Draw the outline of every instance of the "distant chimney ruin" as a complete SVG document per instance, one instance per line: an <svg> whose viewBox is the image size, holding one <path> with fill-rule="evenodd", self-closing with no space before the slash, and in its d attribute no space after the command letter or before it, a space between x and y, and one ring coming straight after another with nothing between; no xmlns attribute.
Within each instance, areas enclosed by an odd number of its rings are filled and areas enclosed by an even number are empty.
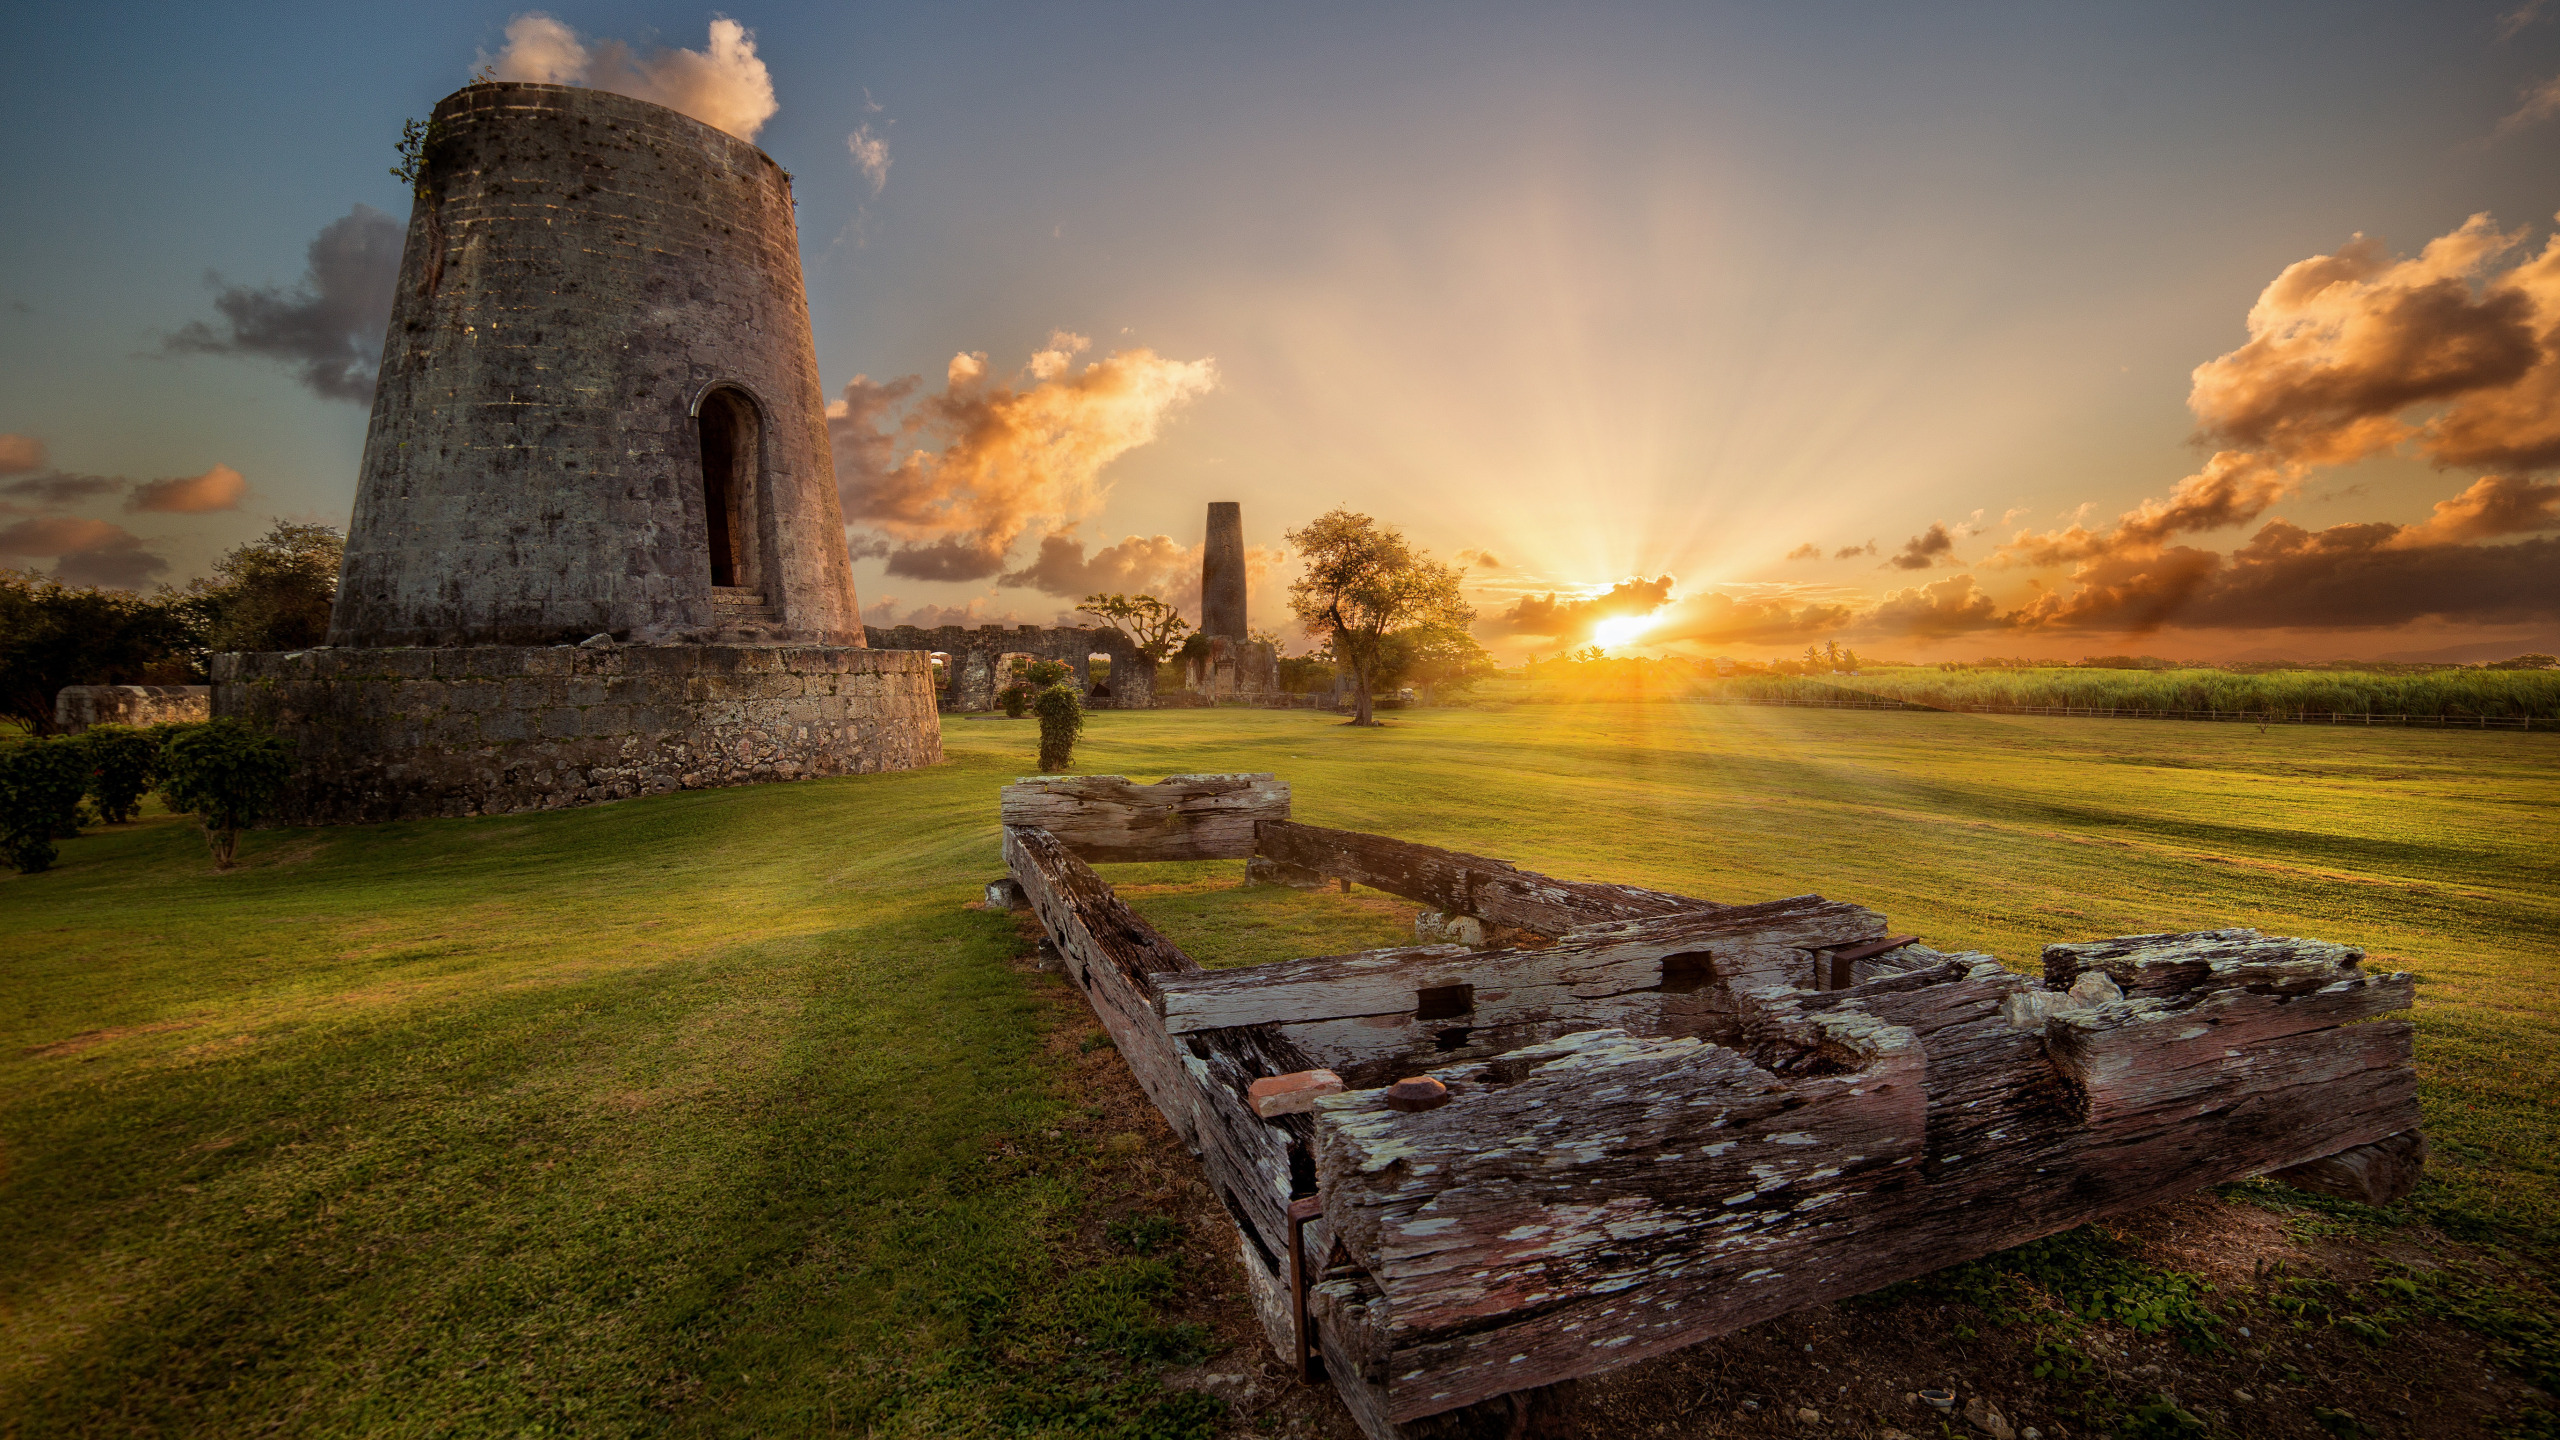
<svg viewBox="0 0 2560 1440"><path fill-rule="evenodd" d="M1240 642L1248 639L1247 580L1240 503L1229 501L1208 503L1202 574L1200 633L1214 638L1221 637Z"/></svg>
<svg viewBox="0 0 2560 1440"><path fill-rule="evenodd" d="M1267 697L1279 691L1276 647L1251 641L1247 610L1247 575L1240 502L1209 502L1202 562L1202 585L1198 638L1206 647L1186 647L1186 690L1203 699Z"/></svg>

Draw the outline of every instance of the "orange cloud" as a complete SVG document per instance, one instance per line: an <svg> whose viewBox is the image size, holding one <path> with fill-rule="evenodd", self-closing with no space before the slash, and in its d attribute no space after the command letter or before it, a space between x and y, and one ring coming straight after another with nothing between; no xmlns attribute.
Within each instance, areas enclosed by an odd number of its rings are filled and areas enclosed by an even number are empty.
<svg viewBox="0 0 2560 1440"><path fill-rule="evenodd" d="M2501 232L2485 212L2429 243L2415 259L2389 260L2379 242L2358 235L2334 254L2289 265L2264 291L2248 317L2249 342L2193 371L2190 404L2205 435L2287 462L2336 465L2388 449L2414 433L2400 413L2416 405L2509 388L2547 359L2534 326L2534 296L2514 283L2475 284L2492 262L2521 243L2525 232Z"/></svg>
<svg viewBox="0 0 2560 1440"><path fill-rule="evenodd" d="M2393 543L2401 546L2434 544L2560 529L2560 483L2537 482L2519 478L2486 475L2454 498L2435 503L2429 521L2400 530Z"/></svg>
<svg viewBox="0 0 2560 1440"><path fill-rule="evenodd" d="M756 50L753 32L734 20L719 17L710 22L706 49L661 48L641 57L622 41L605 41L590 49L571 27L539 11L516 15L506 27L507 44L495 58L481 53L478 61L497 79L586 86L627 95L671 108L749 141L779 109L769 72Z"/></svg>
<svg viewBox="0 0 2560 1440"><path fill-rule="evenodd" d="M2426 245L2417 257L2393 260L2378 242L2359 235L2335 252L2290 265L2264 290L2248 316L2248 343L2194 370L2189 402L2203 436L2223 443L2200 470L2097 531L2077 525L2053 533L2020 532L1998 551L1994 563L2041 565L2149 554L2179 537L2255 520L2297 488L2314 468L2354 461L2408 444L2440 465L2535 470L2560 464L2560 234L2529 260L2498 268L2524 241L2525 231L2502 232L2485 212ZM2450 511L2444 525L2472 524Z"/></svg>
<svg viewBox="0 0 2560 1440"><path fill-rule="evenodd" d="M2018 616L2026 628L2137 634L2167 626L2207 629L2353 629L2394 626L2431 618L2471 624L2560 619L2560 540L2536 539L2509 545L2397 545L2401 526L2349 523L2313 533L2279 520L2262 527L2247 545L2227 557L2182 546L2144 557L2112 556L2084 567L2070 596L2047 596Z"/></svg>
<svg viewBox="0 0 2560 1440"><path fill-rule="evenodd" d="M886 557L890 574L937 580L979 579L1001 574L1017 541L1041 521L1063 531L1098 510L1108 490L1100 472L1117 457L1156 438L1172 409L1217 384L1212 360L1170 361L1145 348L1120 352L1076 370L1073 360L1090 342L1061 331L1026 366L1027 383L996 383L982 353L962 353L949 363L944 390L915 400L916 376L878 385L857 375L827 412L846 520L874 527L875 534L855 543L855 554ZM940 442L939 451L910 446L917 438Z"/></svg>
<svg viewBox="0 0 2560 1440"><path fill-rule="evenodd" d="M124 507L128 512L153 512L191 514L237 509L248 488L240 472L218 463L202 475L145 482L135 486Z"/></svg>
<svg viewBox="0 0 2560 1440"><path fill-rule="evenodd" d="M45 469L48 462L46 444L38 437L9 433L0 435L0 475L25 474Z"/></svg>
<svg viewBox="0 0 2560 1440"><path fill-rule="evenodd" d="M1174 592L1186 592L1195 598L1199 589L1200 546L1186 546L1169 536L1131 537L1087 555L1084 543L1067 532L1043 537L1036 558L1022 569L1001 575L999 585L1031 587L1054 596L1075 599L1102 592L1152 594L1182 607ZM1196 606L1183 613L1196 616Z"/></svg>
<svg viewBox="0 0 2560 1440"><path fill-rule="evenodd" d="M1876 608L1856 618L1861 631L1908 637L1938 637L2000 627L2013 622L2002 616L1990 595L1978 589L1973 575L1959 575L1935 583L1890 593Z"/></svg>
<svg viewBox="0 0 2560 1440"><path fill-rule="evenodd" d="M1996 553L1994 563L2048 566L2117 553L2147 551L2178 535L2247 523L2286 496L2299 482L2299 475L2248 451L2217 451L2198 472L2181 480L2166 499L2148 499L2120 516L2106 530L2094 530L2075 524L2055 533L2019 532Z"/></svg>
<svg viewBox="0 0 2560 1440"><path fill-rule="evenodd" d="M0 527L0 556L57 557L54 577L71 584L131 587L170 568L167 561L143 548L145 541L109 521L66 517L39 517Z"/></svg>

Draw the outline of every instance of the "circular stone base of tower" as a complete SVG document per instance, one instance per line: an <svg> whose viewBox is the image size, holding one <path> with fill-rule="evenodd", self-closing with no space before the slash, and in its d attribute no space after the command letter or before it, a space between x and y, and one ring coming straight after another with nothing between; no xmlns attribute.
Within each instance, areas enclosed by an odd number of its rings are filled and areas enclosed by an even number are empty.
<svg viewBox="0 0 2560 1440"><path fill-rule="evenodd" d="M581 646L336 649L214 656L212 712L249 719L296 743L295 772L277 820L298 826L555 809L672 791L917 768L943 759L933 682L926 654L852 647L689 645L599 648Z"/></svg>

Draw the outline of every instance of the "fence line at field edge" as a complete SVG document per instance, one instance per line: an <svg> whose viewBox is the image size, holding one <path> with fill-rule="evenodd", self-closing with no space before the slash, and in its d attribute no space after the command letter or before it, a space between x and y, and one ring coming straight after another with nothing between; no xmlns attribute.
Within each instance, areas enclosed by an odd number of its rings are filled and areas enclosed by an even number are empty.
<svg viewBox="0 0 2560 1440"><path fill-rule="evenodd" d="M1846 696L1817 699L1739 696L1693 696L1703 704L1751 704L1801 708L1843 708L2095 718L2171 719L2266 724L2272 723L2491 729L2530 731L2533 716L2458 716L2327 712L2295 711L2236 711L2113 707L2027 706L1978 702L1933 704L1882 697ZM2554 728L2546 719L2546 730Z"/></svg>

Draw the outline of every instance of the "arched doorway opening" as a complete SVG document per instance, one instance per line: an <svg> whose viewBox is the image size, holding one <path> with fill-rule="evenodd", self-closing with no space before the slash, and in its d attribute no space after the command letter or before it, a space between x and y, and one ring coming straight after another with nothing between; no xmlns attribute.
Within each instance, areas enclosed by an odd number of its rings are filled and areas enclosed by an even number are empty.
<svg viewBox="0 0 2560 1440"><path fill-rule="evenodd" d="M1086 673L1088 697L1095 700L1109 700L1112 696L1111 682L1113 677L1112 657L1106 652L1095 651L1086 656Z"/></svg>
<svg viewBox="0 0 2560 1440"><path fill-rule="evenodd" d="M705 394L697 408L707 539L713 587L755 589L760 579L756 541L759 462L757 412L744 396L732 389L720 388Z"/></svg>

